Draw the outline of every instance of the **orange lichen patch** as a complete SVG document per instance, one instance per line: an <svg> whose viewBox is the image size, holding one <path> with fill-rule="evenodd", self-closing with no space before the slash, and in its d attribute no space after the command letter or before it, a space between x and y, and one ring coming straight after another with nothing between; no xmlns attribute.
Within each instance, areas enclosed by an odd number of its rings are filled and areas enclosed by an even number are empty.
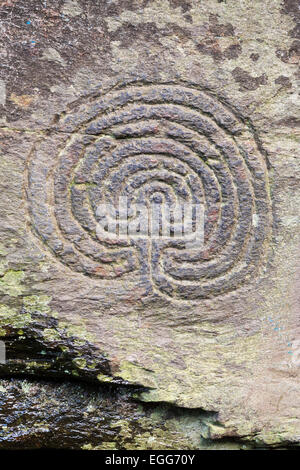
<svg viewBox="0 0 300 470"><path fill-rule="evenodd" d="M111 272L103 267L103 266L100 265L98 266L93 270L94 274L99 276L102 277L108 277L111 273Z"/></svg>
<svg viewBox="0 0 300 470"><path fill-rule="evenodd" d="M10 100L18 106L24 108L24 107L27 108L32 102L34 98L33 96L27 95L19 95L19 96L14 93L12 93L10 97Z"/></svg>

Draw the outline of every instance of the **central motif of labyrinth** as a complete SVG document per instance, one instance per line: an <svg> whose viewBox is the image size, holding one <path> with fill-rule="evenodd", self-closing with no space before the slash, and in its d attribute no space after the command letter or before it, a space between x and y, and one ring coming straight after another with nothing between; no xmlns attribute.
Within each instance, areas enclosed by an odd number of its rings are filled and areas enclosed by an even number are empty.
<svg viewBox="0 0 300 470"><path fill-rule="evenodd" d="M58 260L76 272L99 280L124 278L136 270L150 290L178 300L200 299L222 294L236 289L260 273L264 265L271 228L271 210L266 163L257 146L251 130L230 110L211 95L192 87L159 84L155 85L129 85L112 91L103 96L88 98L60 117L56 132L48 136L34 149L28 165L28 197L33 230ZM180 200L192 204L203 204L205 209L205 242L199 249L188 249L176 240L101 240L97 235L97 207L101 204L117 204L118 197L125 197L134 203L146 203L158 196L170 204Z"/></svg>

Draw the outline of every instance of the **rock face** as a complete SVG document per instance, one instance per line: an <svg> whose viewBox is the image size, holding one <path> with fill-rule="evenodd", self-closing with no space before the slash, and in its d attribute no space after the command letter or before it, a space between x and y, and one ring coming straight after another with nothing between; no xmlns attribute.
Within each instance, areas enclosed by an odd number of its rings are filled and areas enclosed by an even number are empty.
<svg viewBox="0 0 300 470"><path fill-rule="evenodd" d="M0 396L0 448L26 448L47 447L116 449L249 448L256 446L297 446L300 440L299 399L300 344L299 185L297 86L299 55L298 2L293 0L252 2L173 0L155 1L69 1L7 0L1 4L0 139L0 215L0 332L6 348L6 363L0 366L1 381ZM126 197L126 205L148 209L153 202L179 202L205 208L204 240L196 246L162 234L162 218L155 238L150 236L141 217L136 234L121 232L122 210L116 212L119 230L113 238L101 223L100 207L115 207ZM37 433L35 423L41 423Z"/></svg>
<svg viewBox="0 0 300 470"><path fill-rule="evenodd" d="M220 442L213 442L210 438L210 427L217 423L217 415L199 410L183 410L164 404L142 405L132 398L133 389L127 390L121 388L74 384L66 381L62 384L40 381L10 379L1 381L0 402L2 435L0 449L62 448L92 450L195 449L252 449L253 445L242 439L224 439Z"/></svg>

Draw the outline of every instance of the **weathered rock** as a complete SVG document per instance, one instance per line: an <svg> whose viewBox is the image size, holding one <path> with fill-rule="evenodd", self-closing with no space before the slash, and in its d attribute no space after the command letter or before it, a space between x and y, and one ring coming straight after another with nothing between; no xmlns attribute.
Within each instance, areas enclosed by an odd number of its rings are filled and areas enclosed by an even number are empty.
<svg viewBox="0 0 300 470"><path fill-rule="evenodd" d="M0 449L62 448L94 450L193 449L241 449L262 448L262 442L250 443L245 439L225 439L215 443L210 437L210 433L218 424L217 417L212 413L207 413L200 410L178 409L166 404L142 405L133 399L133 391L129 389L75 384L70 382L56 383L12 379L0 381L0 427Z"/></svg>
<svg viewBox="0 0 300 470"><path fill-rule="evenodd" d="M279 2L183 1L53 1L50 6L36 0L3 1L1 12L0 131L0 297L0 329L7 348L7 363L0 368L1 377L24 376L3 385L16 413L29 413L45 387L54 399L57 414L64 405L61 396L65 389L67 413L71 410L80 387L86 403L95 396L104 415L112 405L114 417L108 423L109 433L120 418L133 428L136 420L144 419L146 411L130 401L131 388L136 386L135 399L141 403L162 402L180 414L172 420L173 431L183 416L192 416L198 438L189 440L186 427L179 438L161 433L165 448L205 448L202 438L221 441L228 438L266 445L297 445L300 440L299 410L300 330L299 207L300 199L299 180L297 87L299 54L297 1L289 0ZM155 195L206 205L205 247L189 250L181 242L143 239L115 240L100 239L97 232L97 207L125 195L137 202L150 202ZM111 441L118 448L152 448L133 430L127 443L119 433L108 441L98 412L91 434L80 423L90 422L79 410L72 417L82 436L73 446L102 446ZM37 447L40 441L30 430L28 440L17 441L18 425L2 414L7 427L1 447ZM63 448L73 445L72 436L61 420L56 426L44 407L38 416L47 422ZM20 393L30 375L35 380L76 378L82 385L33 383L28 401L23 405ZM140 433L156 433L157 423L147 415L147 426ZM209 413L209 434L203 435L203 418L198 413ZM93 387L107 385L104 402ZM44 437L43 446L58 446L56 438ZM123 389L113 407L114 386Z"/></svg>

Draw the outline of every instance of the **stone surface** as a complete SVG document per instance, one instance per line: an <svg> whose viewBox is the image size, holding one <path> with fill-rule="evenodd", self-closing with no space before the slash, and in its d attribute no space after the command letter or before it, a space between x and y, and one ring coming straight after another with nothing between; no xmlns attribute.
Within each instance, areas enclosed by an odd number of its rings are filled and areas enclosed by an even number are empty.
<svg viewBox="0 0 300 470"><path fill-rule="evenodd" d="M22 412L20 388L26 387L25 377L37 380L32 391L49 387L60 411L60 387L65 387L69 408L76 393L72 384L42 384L42 379L69 379L96 384L110 396L120 387L127 392L117 399L129 406L121 419L134 421L138 413L126 394L134 385L136 401L148 405L164 402L183 417L190 412L195 426L199 425L198 440L186 438L188 431L182 430L182 440L166 436L166 448L196 448L228 439L266 446L298 445L300 438L299 411L300 330L299 207L299 121L297 83L299 76L299 9L296 1L174 1L65 1L9 0L1 2L0 141L0 297L0 331L7 348L7 363L0 368L2 377L25 376L3 385L18 414ZM205 248L190 250L175 242L132 240L112 243L96 236L95 215L99 203L110 202L125 194L137 201L148 201L158 192L167 198L206 203ZM17 425L11 420L1 442L2 449L16 441ZM95 439L97 426L92 437L86 433L74 446L101 446L105 438ZM71 446L72 438L58 425L63 447ZM210 434L202 434L203 413L214 417L207 425ZM150 415L146 430L155 435L157 424ZM127 446L150 446L132 437ZM124 448L123 437L113 437L115 447ZM38 446L31 433L24 446ZM44 445L55 446L55 440L46 438ZM86 386L85 397L97 393ZM81 415L77 413L73 420L80 426Z"/></svg>
<svg viewBox="0 0 300 470"><path fill-rule="evenodd" d="M220 443L210 439L211 430L218 424L216 415L198 410L181 410L166 404L142 405L133 398L133 390L127 389L76 384L65 381L63 384L40 381L10 379L1 381L0 390L1 429L0 434L0 449L64 448L90 450L133 450L200 449L211 450L264 448L262 443L251 444L242 439L223 439Z"/></svg>

